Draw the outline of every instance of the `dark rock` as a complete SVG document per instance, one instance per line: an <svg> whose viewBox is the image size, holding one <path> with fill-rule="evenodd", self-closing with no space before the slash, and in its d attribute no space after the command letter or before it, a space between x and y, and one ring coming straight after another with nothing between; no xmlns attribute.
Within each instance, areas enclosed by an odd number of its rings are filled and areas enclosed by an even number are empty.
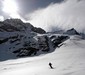
<svg viewBox="0 0 85 75"><path fill-rule="evenodd" d="M9 39L7 38L3 39L1 40L0 38L0 44L7 42Z"/></svg>
<svg viewBox="0 0 85 75"><path fill-rule="evenodd" d="M51 35L51 38L53 45L54 48L58 47L59 45L60 44L66 40L70 38L67 36L62 36L62 35L57 37L53 35L52 37Z"/></svg>
<svg viewBox="0 0 85 75"><path fill-rule="evenodd" d="M79 33L73 28L68 30L64 33L66 34L73 35L79 35Z"/></svg>
<svg viewBox="0 0 85 75"><path fill-rule="evenodd" d="M3 31L1 32L5 31L9 32L20 31L26 31L26 30L30 31L30 30L34 32L42 34L46 33L46 31L41 28L37 28L32 25L29 23L24 23L19 19L6 19L5 21L1 22L0 23L0 31Z"/></svg>
<svg viewBox="0 0 85 75"><path fill-rule="evenodd" d="M44 34L46 33L46 31L40 28L33 27L32 30L33 31L37 33Z"/></svg>

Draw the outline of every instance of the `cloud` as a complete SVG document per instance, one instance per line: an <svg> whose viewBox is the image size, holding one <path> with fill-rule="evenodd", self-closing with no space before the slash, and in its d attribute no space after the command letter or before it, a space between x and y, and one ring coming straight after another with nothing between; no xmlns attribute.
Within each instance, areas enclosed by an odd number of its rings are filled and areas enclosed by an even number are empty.
<svg viewBox="0 0 85 75"><path fill-rule="evenodd" d="M4 21L4 17L2 16L0 16L0 21Z"/></svg>
<svg viewBox="0 0 85 75"><path fill-rule="evenodd" d="M0 15L0 21L3 21L5 19L14 18L18 18L22 20L23 21L25 21L24 17L22 17L19 13L19 7L17 3L17 0L0 0L0 10L1 8L0 13L1 17Z"/></svg>
<svg viewBox="0 0 85 75"><path fill-rule="evenodd" d="M46 31L51 31L59 29L57 28L61 29L68 30L66 29L74 28L78 31L81 32L85 32L85 0L64 0L63 2L58 4L59 3L53 3L48 6L48 7L41 9L36 10L36 11L29 15L29 14L25 16L30 19L29 22L33 24L35 26L44 28Z"/></svg>

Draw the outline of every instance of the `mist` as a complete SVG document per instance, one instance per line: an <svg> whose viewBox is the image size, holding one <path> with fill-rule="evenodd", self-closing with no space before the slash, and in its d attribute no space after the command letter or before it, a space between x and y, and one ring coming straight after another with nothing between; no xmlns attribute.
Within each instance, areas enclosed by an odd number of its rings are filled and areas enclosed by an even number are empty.
<svg viewBox="0 0 85 75"><path fill-rule="evenodd" d="M59 29L67 30L73 28L74 28L78 31L81 32L85 32L85 0L65 0L61 3L52 3L48 6L44 8L40 8L32 13L25 16L25 17L29 19L27 20L32 24L37 27L41 27L47 31L57 31Z"/></svg>
<svg viewBox="0 0 85 75"><path fill-rule="evenodd" d="M4 21L4 17L0 15L0 21Z"/></svg>

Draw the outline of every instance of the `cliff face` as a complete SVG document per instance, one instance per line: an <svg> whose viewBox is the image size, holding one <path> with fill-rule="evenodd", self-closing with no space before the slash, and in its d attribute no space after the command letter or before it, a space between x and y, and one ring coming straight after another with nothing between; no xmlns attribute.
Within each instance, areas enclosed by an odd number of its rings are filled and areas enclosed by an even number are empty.
<svg viewBox="0 0 85 75"><path fill-rule="evenodd" d="M8 19L2 22L0 22L0 60L4 60L11 59L19 57L23 57L30 56L39 55L45 53L51 52L55 50L55 48L61 46L58 44L60 44L68 38L68 36L60 35L54 35L53 33L49 33L47 34L43 29L34 27L34 26L29 23L24 23L19 19Z"/></svg>

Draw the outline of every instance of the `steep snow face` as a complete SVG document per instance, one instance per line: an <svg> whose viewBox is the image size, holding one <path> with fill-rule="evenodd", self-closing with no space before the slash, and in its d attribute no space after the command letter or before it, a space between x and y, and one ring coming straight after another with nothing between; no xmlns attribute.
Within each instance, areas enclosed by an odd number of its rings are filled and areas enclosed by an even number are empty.
<svg viewBox="0 0 85 75"><path fill-rule="evenodd" d="M54 51L56 47L58 47L59 44L66 40L68 36L64 36L63 34L61 35L55 35L55 38L50 38L49 34L44 34L46 33L43 29L34 27L31 24L27 23L23 23L20 19L8 19L2 22L0 22L0 61L4 61L5 60L17 58L22 57L30 56L39 55L45 53L51 52ZM51 36L54 36L52 35L54 34L50 33Z"/></svg>
<svg viewBox="0 0 85 75"><path fill-rule="evenodd" d="M45 53L43 54L54 51L56 47L60 47L58 45L62 43L63 41L67 40L68 36L60 35L55 35L55 37L56 38L51 38L54 36L53 34L47 35L49 34L40 34L33 32L19 32L15 31L17 32L0 32L0 61L2 61L12 59L21 57L32 56L39 55Z"/></svg>
<svg viewBox="0 0 85 75"><path fill-rule="evenodd" d="M19 57L24 56L31 56L32 54L34 55L38 53L35 53L39 50L40 50L39 46L38 42L39 44L39 39L36 37L35 39L34 37L38 35L36 34L42 34L46 33L43 29L34 27L29 23L24 23L19 19L8 19L2 22L0 22L0 61L2 60L11 59L15 58L19 56ZM45 41L42 41L46 44L43 44L43 47L48 44L45 43L46 40L44 36Z"/></svg>
<svg viewBox="0 0 85 75"><path fill-rule="evenodd" d="M74 36L70 37L70 39L62 43L65 44L59 48L55 48L57 49L53 52L45 55L33 57L27 58L23 58L15 60L11 60L2 62L0 62L0 75L85 75L85 40L82 40L81 37ZM50 62L51 62L53 67L55 68L53 69L51 69L48 64Z"/></svg>

